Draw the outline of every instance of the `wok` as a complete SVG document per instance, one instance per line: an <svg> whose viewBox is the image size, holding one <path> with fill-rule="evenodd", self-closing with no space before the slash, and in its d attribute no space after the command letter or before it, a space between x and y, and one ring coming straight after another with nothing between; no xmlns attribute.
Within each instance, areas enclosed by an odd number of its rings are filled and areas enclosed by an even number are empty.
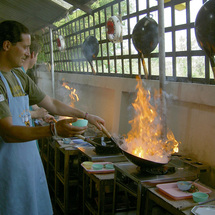
<svg viewBox="0 0 215 215"><path fill-rule="evenodd" d="M214 59L215 49L215 1L213 0L209 0L201 7L197 15L195 22L195 33L199 47L204 50L209 58L215 79L215 63Z"/></svg>
<svg viewBox="0 0 215 215"><path fill-rule="evenodd" d="M168 163L169 161L166 163L162 163L156 162L149 160L144 159L136 156L132 154L121 148L117 142L114 138L102 124L99 125L103 128L102 129L103 133L107 136L107 140L108 138L110 142L111 141L114 146L115 144L115 147L118 147L122 154L124 154L128 159L129 160L133 163L142 168L151 167L156 167L164 165Z"/></svg>
<svg viewBox="0 0 215 215"><path fill-rule="evenodd" d="M114 141L113 141L108 137L104 137L104 139L100 138L95 138L91 139L83 136L81 135L77 135L75 136L86 141L93 145L95 148L95 152L98 154L104 154L108 155L113 154L117 154L121 152L121 153L125 155L125 157L133 163L142 168L153 167L158 167L166 164L169 162L165 163L162 163L156 162L149 160L144 159L136 156L130 153L123 149Z"/></svg>
<svg viewBox="0 0 215 215"><path fill-rule="evenodd" d="M169 161L165 163L156 162L149 160L144 159L136 156L120 148L125 156L133 163L142 168L153 167L157 167L167 164Z"/></svg>
<svg viewBox="0 0 215 215"><path fill-rule="evenodd" d="M85 40L83 44L82 45L82 52L85 58L86 58L90 65L92 70L93 74L97 74L96 73L93 67L93 63L92 62L94 58L95 60L97 56L99 51L99 44L97 39L93 36L88 36Z"/></svg>
<svg viewBox="0 0 215 215"><path fill-rule="evenodd" d="M132 33L132 39L134 46L141 56L145 77L148 78L148 72L145 64L144 57L145 55L149 55L156 47L158 43L158 25L155 20L150 17L146 16L144 18L138 21L138 22L135 26Z"/></svg>

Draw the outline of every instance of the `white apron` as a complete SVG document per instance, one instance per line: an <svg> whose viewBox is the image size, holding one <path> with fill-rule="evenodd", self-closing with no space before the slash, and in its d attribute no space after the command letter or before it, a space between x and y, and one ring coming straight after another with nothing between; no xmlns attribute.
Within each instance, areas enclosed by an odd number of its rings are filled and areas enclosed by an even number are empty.
<svg viewBox="0 0 215 215"><path fill-rule="evenodd" d="M35 141L32 141L20 143L5 143L0 136L0 215L52 215L53 213L47 184L42 162ZM28 95L17 97L13 97L8 83L0 71L0 76L7 90L7 94L9 102L9 107L12 115L13 125L29 126L30 122L29 103ZM23 90L21 83L17 76L14 74L19 84Z"/></svg>

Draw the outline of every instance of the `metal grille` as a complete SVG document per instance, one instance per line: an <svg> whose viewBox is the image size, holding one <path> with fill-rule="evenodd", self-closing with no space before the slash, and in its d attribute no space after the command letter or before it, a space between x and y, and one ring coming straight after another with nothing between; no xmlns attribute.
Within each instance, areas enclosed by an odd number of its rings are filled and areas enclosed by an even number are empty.
<svg viewBox="0 0 215 215"><path fill-rule="evenodd" d="M83 15L55 29L53 33L55 72L67 73L92 74L89 64L84 57L81 51L81 47L86 37L90 35L95 36L99 42L99 53L96 60L92 61L97 75L106 76L125 77L132 78L141 73L143 79L144 75L139 54L134 47L132 40L132 32L135 25L140 19L147 15L153 17L158 23L158 4L157 0L115 0L94 10L92 15ZM206 0L165 0L165 36L166 58L166 80L178 82L188 82L210 84L214 84L213 76L208 59L203 51L199 48L195 37L194 26L195 18L199 9ZM106 36L106 23L109 17L121 14L123 29L123 41L120 43L113 43L109 41ZM159 79L159 58L158 60L159 44L154 51L148 56L145 59L149 74L149 79ZM50 60L50 50L49 33L44 33L43 37L45 46L45 53ZM57 45L57 39L59 35L63 35L66 42L66 51L59 51ZM197 5L196 10L192 7Z"/></svg>

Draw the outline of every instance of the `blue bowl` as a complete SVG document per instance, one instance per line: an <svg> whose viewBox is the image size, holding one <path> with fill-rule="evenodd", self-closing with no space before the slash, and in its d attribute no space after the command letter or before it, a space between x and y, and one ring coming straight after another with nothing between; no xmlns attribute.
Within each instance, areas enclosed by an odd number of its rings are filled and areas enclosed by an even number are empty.
<svg viewBox="0 0 215 215"><path fill-rule="evenodd" d="M64 144L69 144L71 141L71 139L69 138L64 138L63 141Z"/></svg>
<svg viewBox="0 0 215 215"><path fill-rule="evenodd" d="M194 201L197 202L203 202L208 200L209 195L206 193L200 192L196 192L192 194L193 198Z"/></svg>
<svg viewBox="0 0 215 215"><path fill-rule="evenodd" d="M190 189L192 185L192 183L187 181L178 181L177 183L177 187L182 191L186 191Z"/></svg>

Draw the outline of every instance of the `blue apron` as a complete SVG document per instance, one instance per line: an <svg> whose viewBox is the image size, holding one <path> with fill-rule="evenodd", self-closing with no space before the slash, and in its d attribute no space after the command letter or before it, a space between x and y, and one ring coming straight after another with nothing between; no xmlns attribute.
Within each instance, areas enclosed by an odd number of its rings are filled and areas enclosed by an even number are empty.
<svg viewBox="0 0 215 215"><path fill-rule="evenodd" d="M0 136L0 215L52 215L53 213L46 178L42 162L35 141L32 141L20 143L5 143ZM13 97L8 83L0 71L0 77L6 87L10 110L12 117L13 125L29 126L31 119L29 111L29 99L27 95L18 97ZM20 81L16 75L14 74L20 86L24 92Z"/></svg>

